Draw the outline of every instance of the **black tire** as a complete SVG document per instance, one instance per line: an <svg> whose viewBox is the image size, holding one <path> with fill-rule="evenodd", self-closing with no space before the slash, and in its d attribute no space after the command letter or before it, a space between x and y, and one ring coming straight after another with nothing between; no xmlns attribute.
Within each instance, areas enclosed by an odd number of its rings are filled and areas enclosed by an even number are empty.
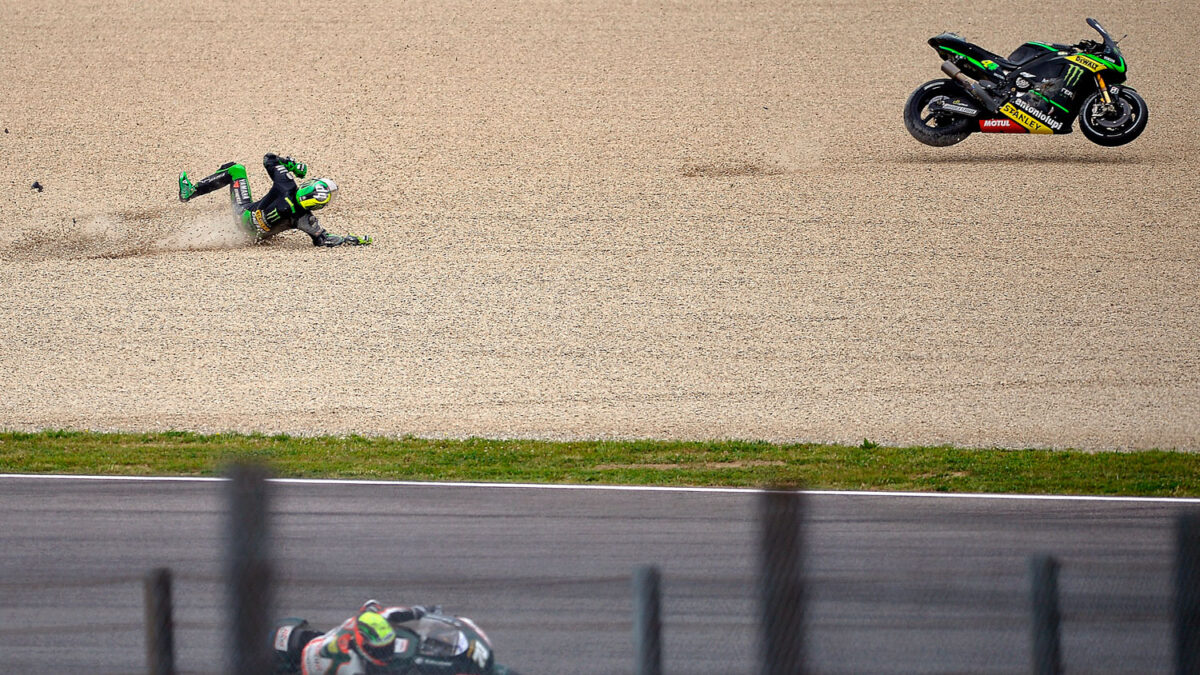
<svg viewBox="0 0 1200 675"><path fill-rule="evenodd" d="M276 623L271 634L272 649L274 656L274 673L281 675L288 675L300 672L300 661L303 648L310 640L320 636L320 632L312 630L307 620L291 617ZM282 630L288 630L286 643L281 645L277 640Z"/></svg>
<svg viewBox="0 0 1200 675"><path fill-rule="evenodd" d="M949 113L933 114L928 111L928 105L939 97L960 98L966 96L960 87L949 79L932 80L917 88L910 96L905 104L904 115L905 126L913 137L924 144L937 147L951 146L964 140L972 133L971 125L974 119Z"/></svg>
<svg viewBox="0 0 1200 675"><path fill-rule="evenodd" d="M1103 106L1100 92L1094 92L1084 100L1079 117L1080 130L1089 140L1097 144L1110 147L1123 145L1136 139L1145 128L1148 120L1148 108L1144 100L1132 89L1125 87L1118 87L1118 91L1112 98L1117 110L1106 116L1093 112L1094 108Z"/></svg>

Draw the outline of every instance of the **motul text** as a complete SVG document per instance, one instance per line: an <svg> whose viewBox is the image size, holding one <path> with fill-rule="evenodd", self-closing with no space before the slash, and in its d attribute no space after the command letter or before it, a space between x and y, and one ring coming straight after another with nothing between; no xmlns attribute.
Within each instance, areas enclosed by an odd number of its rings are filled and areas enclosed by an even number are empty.
<svg viewBox="0 0 1200 675"><path fill-rule="evenodd" d="M985 119L979 121L980 131L988 133L1025 133L1026 129L1013 121L1009 119Z"/></svg>

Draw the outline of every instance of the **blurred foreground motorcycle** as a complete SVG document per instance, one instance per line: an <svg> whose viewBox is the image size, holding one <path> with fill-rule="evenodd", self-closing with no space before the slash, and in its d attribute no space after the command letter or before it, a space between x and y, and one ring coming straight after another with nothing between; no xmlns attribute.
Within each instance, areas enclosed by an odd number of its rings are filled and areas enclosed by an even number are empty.
<svg viewBox="0 0 1200 675"><path fill-rule="evenodd" d="M439 606L421 607L411 620L392 624L397 636L394 647L395 653L384 667L371 667L369 672L391 675L519 675L516 671L495 662L494 650L488 636L470 619L445 614ZM291 675L301 673L301 652L307 643L322 636L324 632L313 630L306 619L288 618L276 623L270 636L274 655L275 673ZM337 672L342 673L348 668L340 668Z"/></svg>
<svg viewBox="0 0 1200 675"><path fill-rule="evenodd" d="M917 140L931 146L950 146L967 138L972 133L1069 134L1077 116L1083 136L1102 146L1119 146L1136 139L1146 127L1148 116L1147 104L1134 89L1124 85L1128 66L1116 42L1097 20L1088 17L1087 23L1098 32L1103 41L1084 40L1076 44L1026 42L1006 59L968 42L955 33L942 33L927 41L944 60L940 69L951 79L932 80L916 89L908 99L904 113L906 127Z"/></svg>

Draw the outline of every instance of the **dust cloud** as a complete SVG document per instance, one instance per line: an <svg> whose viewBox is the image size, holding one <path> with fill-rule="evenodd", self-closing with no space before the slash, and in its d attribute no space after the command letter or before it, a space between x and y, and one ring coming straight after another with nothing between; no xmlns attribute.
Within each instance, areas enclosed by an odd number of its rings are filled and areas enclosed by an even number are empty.
<svg viewBox="0 0 1200 675"><path fill-rule="evenodd" d="M0 242L0 259L29 262L42 260L120 258L177 251L203 251L246 247L254 244L254 239L245 234L226 212L201 214L184 217L172 216L163 211L128 211L119 213L104 213L72 218L68 221L49 224L31 231L9 236Z"/></svg>

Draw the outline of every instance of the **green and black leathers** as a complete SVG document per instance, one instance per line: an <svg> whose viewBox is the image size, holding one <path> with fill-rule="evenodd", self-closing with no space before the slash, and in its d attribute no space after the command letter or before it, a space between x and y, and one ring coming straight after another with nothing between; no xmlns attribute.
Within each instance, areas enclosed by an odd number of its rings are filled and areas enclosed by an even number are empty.
<svg viewBox="0 0 1200 675"><path fill-rule="evenodd" d="M228 163L219 168L217 172L192 184L185 173L180 174L180 200L186 201L229 185L235 217L242 228L261 241L289 229L299 229L311 237L315 246L335 246L345 244L363 245L372 242L369 237L329 235L319 224L312 210L328 203L330 195L324 192L324 200L318 204L308 201L312 208L306 207L296 195L301 188L296 179L307 176L307 165L291 158L269 153L264 156L263 164L272 180L272 187L261 200L253 200L245 167L237 163ZM317 181L323 188L332 181Z"/></svg>

